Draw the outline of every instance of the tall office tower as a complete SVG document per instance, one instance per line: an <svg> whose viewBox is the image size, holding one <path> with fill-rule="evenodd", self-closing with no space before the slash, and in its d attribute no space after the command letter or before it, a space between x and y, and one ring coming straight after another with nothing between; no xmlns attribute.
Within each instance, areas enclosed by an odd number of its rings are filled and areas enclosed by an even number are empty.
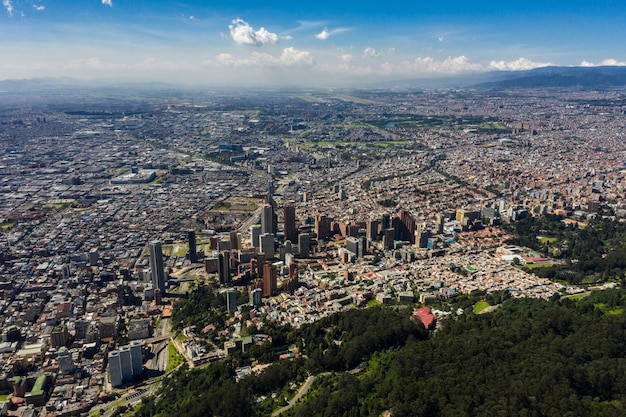
<svg viewBox="0 0 626 417"><path fill-rule="evenodd" d="M230 251L221 251L218 256L218 272L219 280L220 284L226 284L231 281L230 268Z"/></svg>
<svg viewBox="0 0 626 417"><path fill-rule="evenodd" d="M257 248L258 248L260 243L259 239L261 232L261 226L257 224L250 227L251 243L252 247Z"/></svg>
<svg viewBox="0 0 626 417"><path fill-rule="evenodd" d="M366 235L367 239L374 240L376 240L378 235L378 230L380 223L378 220L369 220L366 225Z"/></svg>
<svg viewBox="0 0 626 417"><path fill-rule="evenodd" d="M390 222L391 218L389 214L383 214L381 218L381 231L383 231L389 228L390 228L391 224Z"/></svg>
<svg viewBox="0 0 626 417"><path fill-rule="evenodd" d="M443 215L440 213L439 212L436 216L437 232L437 234L442 234L444 231L444 224L445 220Z"/></svg>
<svg viewBox="0 0 626 417"><path fill-rule="evenodd" d="M64 346L58 350L57 360L59 367L59 372L62 374L70 374L74 372L75 366L73 361L72 354Z"/></svg>
<svg viewBox="0 0 626 417"><path fill-rule="evenodd" d="M260 235L260 251L264 254L266 259L274 258L275 254L274 243L274 235L270 233L265 233Z"/></svg>
<svg viewBox="0 0 626 417"><path fill-rule="evenodd" d="M108 353L109 374L110 378L111 385L114 387L118 387L122 385L123 378L122 375L122 367L120 357L120 351L114 350Z"/></svg>
<svg viewBox="0 0 626 417"><path fill-rule="evenodd" d="M362 258L367 254L368 244L367 238L365 236L361 236L357 239L359 239L359 243L357 255L358 258Z"/></svg>
<svg viewBox="0 0 626 417"><path fill-rule="evenodd" d="M353 254L358 257L359 248L359 239L355 237L348 237L346 240L346 249Z"/></svg>
<svg viewBox="0 0 626 417"><path fill-rule="evenodd" d="M119 348L119 354L122 372L122 379L125 381L131 381L133 376L132 371L132 367L130 346L126 345Z"/></svg>
<svg viewBox="0 0 626 417"><path fill-rule="evenodd" d="M261 234L273 233L273 220L274 216L273 209L272 205L268 204L264 204L262 209L261 220Z"/></svg>
<svg viewBox="0 0 626 417"><path fill-rule="evenodd" d="M277 269L275 265L268 262L263 265L263 296L271 296L275 294L277 290Z"/></svg>
<svg viewBox="0 0 626 417"><path fill-rule="evenodd" d="M321 215L323 216L316 216L315 223L315 230L318 240L322 239L326 239L330 234L331 230L331 221L328 217Z"/></svg>
<svg viewBox="0 0 626 417"><path fill-rule="evenodd" d="M289 268L289 276L288 281L285 285L284 287L285 291L286 291L292 294L298 287L298 271L296 263L292 263Z"/></svg>
<svg viewBox="0 0 626 417"><path fill-rule="evenodd" d="M240 250L239 243L238 234L236 231L232 231L229 233L230 249L231 251Z"/></svg>
<svg viewBox="0 0 626 417"><path fill-rule="evenodd" d="M186 232L188 233L187 234L189 246L189 258L191 263L197 263L198 261L197 252L196 239L196 235L194 230L190 230Z"/></svg>
<svg viewBox="0 0 626 417"><path fill-rule="evenodd" d="M263 272L263 266L265 263L266 256L262 253L258 253L256 257L257 261L257 265L256 263L257 268L256 272L258 276L262 278Z"/></svg>
<svg viewBox="0 0 626 417"><path fill-rule="evenodd" d="M416 226L415 237L415 243L418 248L426 248L428 245L429 232L427 228L427 224L424 222L425 223L421 223Z"/></svg>
<svg viewBox="0 0 626 417"><path fill-rule="evenodd" d="M310 238L308 233L302 233L298 235L298 243L299 253L300 257L306 258L309 257L310 249Z"/></svg>
<svg viewBox="0 0 626 417"><path fill-rule="evenodd" d="M402 209L398 212L398 216L400 221L398 224L400 228L400 234L399 236L401 240L408 241L412 244L416 243L415 242L415 237L416 223L415 219L411 216L407 210Z"/></svg>
<svg viewBox="0 0 626 417"><path fill-rule="evenodd" d="M133 376L137 376L141 375L143 371L142 352L141 348L142 346L142 342L138 340L130 341L130 349L132 369Z"/></svg>
<svg viewBox="0 0 626 417"><path fill-rule="evenodd" d="M393 249L395 237L395 229L391 228L388 228L384 230L382 245L384 250L389 250Z"/></svg>
<svg viewBox="0 0 626 417"><path fill-rule="evenodd" d="M227 309L228 313L234 314L236 312L237 308L237 293L235 289L233 288L227 288L226 293Z"/></svg>
<svg viewBox="0 0 626 417"><path fill-rule="evenodd" d="M296 218L295 205L289 204L284 206L283 210L284 212L284 239L295 243L297 238Z"/></svg>
<svg viewBox="0 0 626 417"><path fill-rule="evenodd" d="M261 305L262 299L262 289L258 288L254 288L250 293L250 303L253 307L257 307Z"/></svg>
<svg viewBox="0 0 626 417"><path fill-rule="evenodd" d="M156 290L160 290L161 294L165 294L165 273L161 242L156 240L149 243L149 250L150 254L149 263L151 271L151 277L153 288Z"/></svg>

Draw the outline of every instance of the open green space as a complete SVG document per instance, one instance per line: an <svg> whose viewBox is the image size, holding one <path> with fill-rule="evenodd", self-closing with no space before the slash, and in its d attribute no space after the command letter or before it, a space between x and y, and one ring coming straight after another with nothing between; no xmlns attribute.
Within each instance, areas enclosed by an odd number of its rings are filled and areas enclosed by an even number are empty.
<svg viewBox="0 0 626 417"><path fill-rule="evenodd" d="M474 305L473 309L473 313L475 314L479 314L485 310L486 308L490 307L490 304L485 301L480 301Z"/></svg>
<svg viewBox="0 0 626 417"><path fill-rule="evenodd" d="M606 315L622 315L624 311L623 307L621 306L614 306L610 307L605 303L597 303L593 306L603 312Z"/></svg>
<svg viewBox="0 0 626 417"><path fill-rule="evenodd" d="M166 373L170 372L176 368L184 362L184 358L178 351L173 341L170 340L168 344L168 363Z"/></svg>
<svg viewBox="0 0 626 417"><path fill-rule="evenodd" d="M537 237L537 238L542 245L547 245L557 243L559 239L555 237L546 237L540 236L542 237Z"/></svg>

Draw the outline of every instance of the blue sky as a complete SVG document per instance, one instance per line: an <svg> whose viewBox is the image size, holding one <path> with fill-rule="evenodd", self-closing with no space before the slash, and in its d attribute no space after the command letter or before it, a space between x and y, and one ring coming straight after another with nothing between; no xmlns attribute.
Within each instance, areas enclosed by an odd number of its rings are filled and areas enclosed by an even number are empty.
<svg viewBox="0 0 626 417"><path fill-rule="evenodd" d="M361 2L321 0L309 3L278 1L253 2L249 1L41 0L0 0L0 79L44 77L69 77L87 79L161 81L226 85L330 85L400 79L439 77L497 70L523 70L548 65L626 65L626 50L621 43L626 37L626 1L532 0L490 1L452 0L399 2L395 1Z"/></svg>

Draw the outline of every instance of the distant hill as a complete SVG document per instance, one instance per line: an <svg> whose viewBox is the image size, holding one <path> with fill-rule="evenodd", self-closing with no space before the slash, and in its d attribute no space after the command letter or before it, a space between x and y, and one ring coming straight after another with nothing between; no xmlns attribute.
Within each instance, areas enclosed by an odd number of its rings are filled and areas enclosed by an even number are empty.
<svg viewBox="0 0 626 417"><path fill-rule="evenodd" d="M496 89L511 88L556 88L560 87L567 88L571 87L592 88L604 88L626 86L626 67L607 66L605 67L549 67L539 68L527 71L511 72L502 72L498 73L499 80L483 82L473 86L477 88L492 88Z"/></svg>

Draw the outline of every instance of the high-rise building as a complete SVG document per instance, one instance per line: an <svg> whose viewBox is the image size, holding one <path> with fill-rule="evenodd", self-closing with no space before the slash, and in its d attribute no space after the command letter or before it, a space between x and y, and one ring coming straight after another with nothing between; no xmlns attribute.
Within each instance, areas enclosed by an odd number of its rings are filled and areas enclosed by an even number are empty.
<svg viewBox="0 0 626 417"><path fill-rule="evenodd" d="M133 376L132 372L133 368L132 369L132 364L130 346L124 345L119 348L119 354L121 366L122 374L122 379L125 381L131 381Z"/></svg>
<svg viewBox="0 0 626 417"><path fill-rule="evenodd" d="M137 340L130 342L130 349L132 369L133 376L137 376L141 375L143 371L142 346L142 342Z"/></svg>
<svg viewBox="0 0 626 417"><path fill-rule="evenodd" d="M425 223L421 223L416 226L415 235L415 243L418 248L427 248L428 244L429 232L427 228L427 224Z"/></svg>
<svg viewBox="0 0 626 417"><path fill-rule="evenodd" d="M264 204L262 208L261 219L261 234L273 233L274 227L273 223L274 215L273 208L271 204Z"/></svg>
<svg viewBox="0 0 626 417"><path fill-rule="evenodd" d="M228 313L234 314L236 312L237 308L237 293L235 289L233 288L227 288L226 293L227 309Z"/></svg>
<svg viewBox="0 0 626 417"><path fill-rule="evenodd" d="M260 252L265 254L266 259L274 258L275 254L274 241L274 235L270 233L265 233L260 235Z"/></svg>
<svg viewBox="0 0 626 417"><path fill-rule="evenodd" d="M226 284L231 281L230 266L230 251L221 251L218 256L218 272L219 280L220 284Z"/></svg>
<svg viewBox="0 0 626 417"><path fill-rule="evenodd" d="M378 235L378 230L380 223L379 221L375 220L370 220L367 222L366 229L366 235L367 239L374 240L376 240Z"/></svg>
<svg viewBox="0 0 626 417"><path fill-rule="evenodd" d="M331 221L328 217L321 215L323 216L317 216L315 220L315 230L318 240L322 239L326 239L330 234L331 230Z"/></svg>
<svg viewBox="0 0 626 417"><path fill-rule="evenodd" d="M150 256L149 261L151 272L151 277L153 288L160 290L161 294L165 294L165 272L161 241L156 240L149 243L149 248Z"/></svg>
<svg viewBox="0 0 626 417"><path fill-rule="evenodd" d="M263 295L267 297L275 294L277 290L277 269L275 265L268 262L263 265Z"/></svg>
<svg viewBox="0 0 626 417"><path fill-rule="evenodd" d="M442 234L444 231L444 227L445 219L442 213L437 213L436 217L437 233L438 234Z"/></svg>
<svg viewBox="0 0 626 417"><path fill-rule="evenodd" d="M239 237L237 232L232 230L229 234L230 248L230 250L236 251L241 249L239 245Z"/></svg>
<svg viewBox="0 0 626 417"><path fill-rule="evenodd" d="M416 243L415 242L415 235L416 223L415 219L411 216L407 210L401 209L398 213L399 220L398 224L399 228L399 238L404 241L408 241L412 244Z"/></svg>
<svg viewBox="0 0 626 417"><path fill-rule="evenodd" d="M391 228L386 228L388 229L384 229L383 239L382 243L384 251L385 250L389 250L393 249L395 236L395 229Z"/></svg>
<svg viewBox="0 0 626 417"><path fill-rule="evenodd" d="M259 238L261 234L261 226L257 224L250 227L251 242L251 246L255 248L258 248L260 243Z"/></svg>
<svg viewBox="0 0 626 417"><path fill-rule="evenodd" d="M189 246L189 258L191 263L195 263L198 262L197 250L196 241L196 235L194 230L190 230L186 232L188 233L187 234Z"/></svg>
<svg viewBox="0 0 626 417"><path fill-rule="evenodd" d="M289 204L284 206L283 210L284 212L284 239L293 242L291 243L296 243L297 235L296 220L295 205Z"/></svg>
<svg viewBox="0 0 626 417"><path fill-rule="evenodd" d="M261 305L262 301L262 289L258 288L254 288L250 293L250 304L255 307L257 307Z"/></svg>
<svg viewBox="0 0 626 417"><path fill-rule="evenodd" d="M353 254L358 257L357 252L358 254L359 248L358 250L359 243L360 243L358 238L352 237L348 237L346 240L346 249Z"/></svg>
<svg viewBox="0 0 626 417"><path fill-rule="evenodd" d="M117 387L121 386L123 381L122 372L122 368L120 356L120 352L116 350L108 352L109 374L110 378L110 382L113 387Z"/></svg>
<svg viewBox="0 0 626 417"><path fill-rule="evenodd" d="M62 374L70 374L74 371L75 367L73 360L72 355L64 346L58 350L57 360L59 367L59 372Z"/></svg>
<svg viewBox="0 0 626 417"><path fill-rule="evenodd" d="M306 258L309 257L310 247L310 238L308 233L301 233L298 237L298 245L299 253L300 257Z"/></svg>

